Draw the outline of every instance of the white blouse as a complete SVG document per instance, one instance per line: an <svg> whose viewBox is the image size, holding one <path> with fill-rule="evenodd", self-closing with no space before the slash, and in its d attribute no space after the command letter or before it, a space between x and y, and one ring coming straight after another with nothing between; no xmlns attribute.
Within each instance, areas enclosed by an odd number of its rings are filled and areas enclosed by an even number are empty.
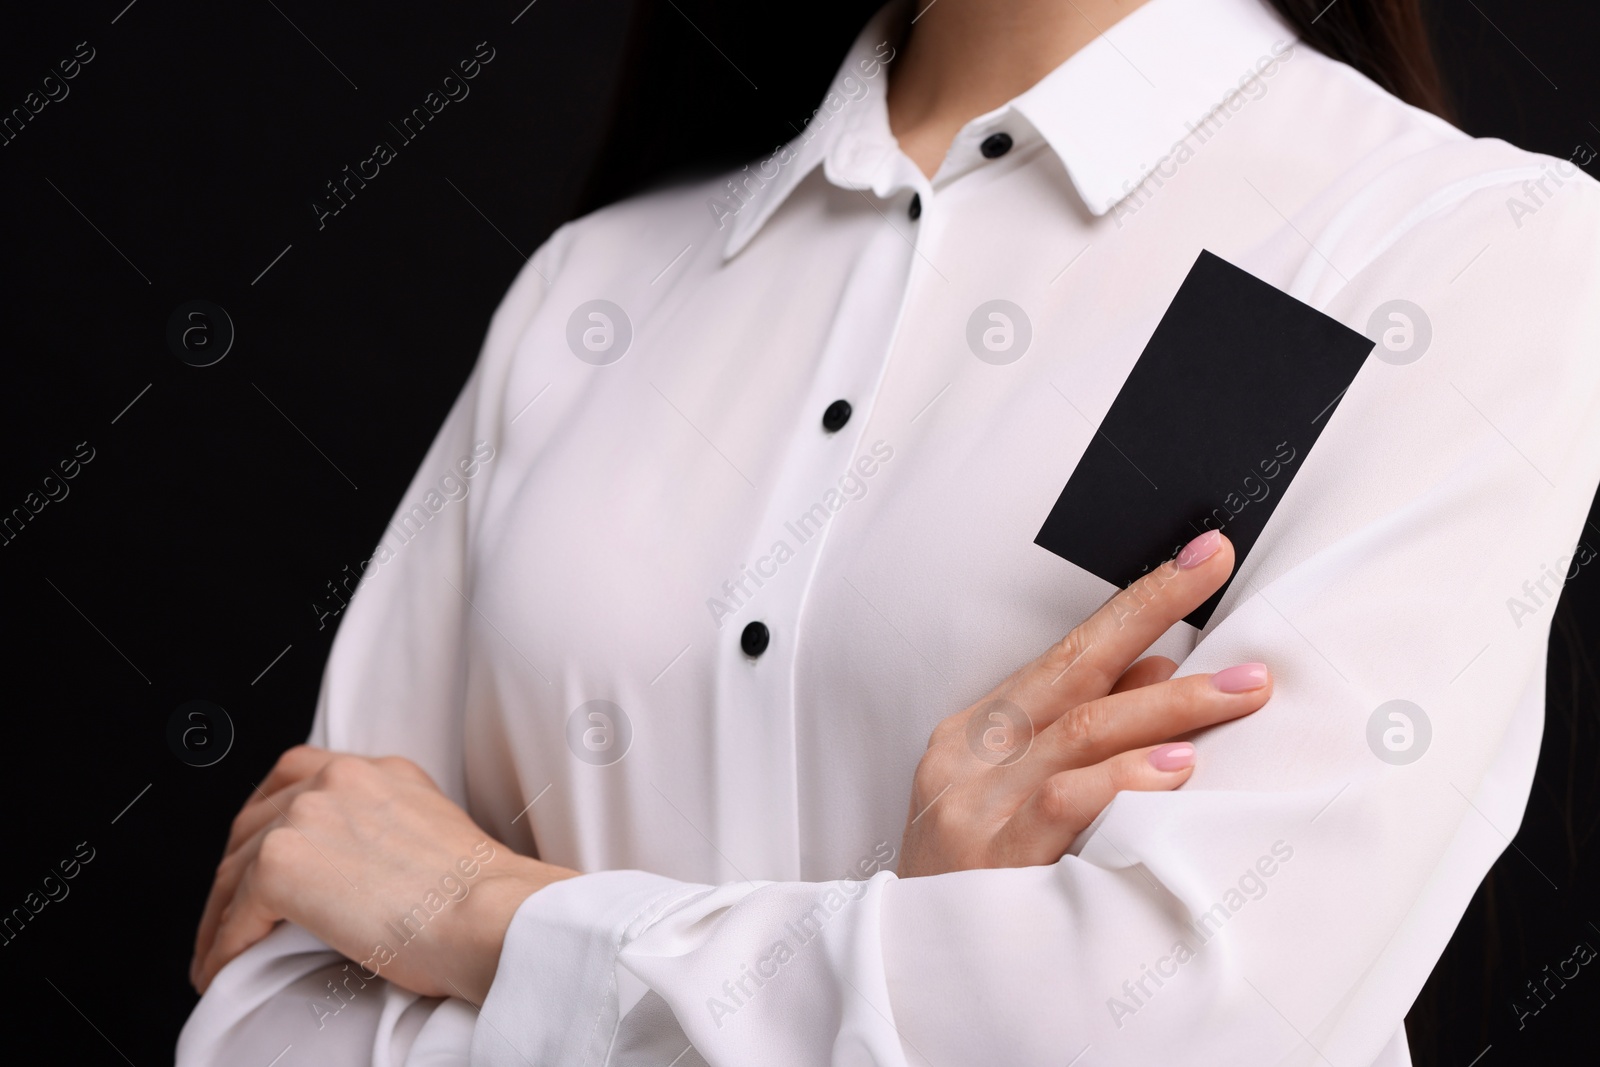
<svg viewBox="0 0 1600 1067"><path fill-rule="evenodd" d="M884 109L898 8L867 25L803 135L740 172L618 203L560 229L519 275L494 318L481 357L370 564L333 645L311 740L337 749L411 756L498 839L586 874L536 893L516 913L483 1011L373 982L355 990L336 954L286 924L224 969L183 1030L179 1065L651 1065L1408 1064L1402 1021L1483 875L1519 827L1540 744L1547 627L1600 473L1600 191L1570 163L1466 136L1306 46L1259 0L1151 0L1009 104L969 122L930 181L896 147ZM1198 770L1177 792L1123 793L1057 864L899 880L894 872L914 769L933 728L1091 614L1114 590L1033 540L1181 280L1204 248L1378 341L1205 629L1177 623L1155 647L1192 674L1259 659L1273 668L1276 693L1262 712L1200 734ZM757 620L770 640L756 657L741 646Z"/></svg>

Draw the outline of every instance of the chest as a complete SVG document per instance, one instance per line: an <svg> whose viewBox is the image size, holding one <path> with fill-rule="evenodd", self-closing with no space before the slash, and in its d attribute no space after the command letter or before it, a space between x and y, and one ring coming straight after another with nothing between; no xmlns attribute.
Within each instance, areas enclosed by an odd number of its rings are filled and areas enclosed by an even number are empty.
<svg viewBox="0 0 1600 1067"><path fill-rule="evenodd" d="M619 323L586 319L597 279L560 280L524 334L504 390L507 434L473 549L475 691L469 714L496 722L532 782L555 781L584 803L542 805L538 833L544 854L582 864L689 864L682 856L645 855L665 841L688 841L711 869L733 860L752 877L818 877L883 839L898 841L911 774L935 722L967 705L1090 614L1113 590L1032 541L1197 249L1125 250L1092 272L1079 262L1089 239L1066 219L1017 248L997 248L992 233L1003 221L974 213L911 232L875 218L826 228L826 240L756 243L730 264L692 260L670 289L612 283L629 346L614 362L588 362L573 348L573 322L617 330ZM603 767L574 747L573 714L597 699L623 714L628 751ZM1195 633L1180 624L1161 650L1180 659ZM767 645L752 657L741 639L753 623L765 629ZM692 869L689 877L733 876L726 870Z"/></svg>

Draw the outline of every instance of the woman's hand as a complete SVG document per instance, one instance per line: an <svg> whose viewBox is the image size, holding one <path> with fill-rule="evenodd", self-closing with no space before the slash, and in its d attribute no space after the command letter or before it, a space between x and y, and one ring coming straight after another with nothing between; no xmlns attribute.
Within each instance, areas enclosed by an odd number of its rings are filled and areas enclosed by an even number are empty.
<svg viewBox="0 0 1600 1067"><path fill-rule="evenodd" d="M417 993L432 996L460 996L480 1004L494 976L505 932L517 907L538 888L579 873L518 855L486 834L413 763L398 757L371 759L301 745L285 753L236 818L197 935L190 979L202 993L223 965L270 932L279 920L294 921L364 968Z"/></svg>
<svg viewBox="0 0 1600 1067"><path fill-rule="evenodd" d="M1242 664L1214 674L1171 679L1177 665L1161 656L1135 661L1162 634L1224 584L1233 566L1233 548L1219 532L1211 531L1192 541L1173 559L1120 593L1033 662L1014 673L978 703L940 722L915 773L898 874L907 877L978 868L1054 864L1120 790L1171 790L1189 778L1196 754L1192 744L1159 744L1184 733L1259 710L1271 695L1271 678L1264 664Z"/></svg>

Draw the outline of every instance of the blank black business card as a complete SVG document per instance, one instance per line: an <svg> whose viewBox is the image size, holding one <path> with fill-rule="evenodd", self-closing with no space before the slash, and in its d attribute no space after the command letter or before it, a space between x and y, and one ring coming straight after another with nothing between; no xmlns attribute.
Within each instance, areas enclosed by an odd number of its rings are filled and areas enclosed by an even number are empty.
<svg viewBox="0 0 1600 1067"><path fill-rule="evenodd" d="M1035 539L1035 543L1121 588L1173 556L1182 545L1208 529L1220 528L1235 545L1236 573L1374 345L1368 338L1207 251L1202 251L1159 323ZM1202 628L1226 591L1226 585L1184 620Z"/></svg>

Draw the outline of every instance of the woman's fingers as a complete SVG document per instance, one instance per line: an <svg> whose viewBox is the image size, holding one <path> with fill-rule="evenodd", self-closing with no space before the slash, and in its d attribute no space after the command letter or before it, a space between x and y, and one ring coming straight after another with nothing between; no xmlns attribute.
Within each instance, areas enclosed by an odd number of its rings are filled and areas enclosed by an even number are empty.
<svg viewBox="0 0 1600 1067"><path fill-rule="evenodd" d="M1129 666L1170 627L1200 605L1227 581L1235 561L1232 546L1219 531L1210 531L1190 542L1177 556L1112 597L1090 617L1010 679L995 695L1024 708L1038 730L1074 706L1110 693Z"/></svg>
<svg viewBox="0 0 1600 1067"><path fill-rule="evenodd" d="M265 937L282 917L267 907L251 889L249 876L247 875L229 906L223 913L214 939L204 957L200 959L192 974L192 979L197 990L203 993L224 965L250 946Z"/></svg>
<svg viewBox="0 0 1600 1067"><path fill-rule="evenodd" d="M1192 773L1196 748L1185 741L1124 752L1097 764L1056 773L1043 780L993 839L994 866L1050 865L1061 858L1077 836L1085 830L1121 790L1166 791L1181 785Z"/></svg>
<svg viewBox="0 0 1600 1067"><path fill-rule="evenodd" d="M314 787L318 775L331 759L332 753L300 745L322 758L300 762L293 769L300 772L315 767L296 779L275 769L252 794L233 822L223 858L219 864L198 927L190 972L191 982L195 982L201 966L214 942L221 917L232 903L241 878L258 853L262 836L285 819L284 812L296 796ZM282 787L268 793L265 788L275 780ZM279 768L298 749L292 749L279 762Z"/></svg>
<svg viewBox="0 0 1600 1067"><path fill-rule="evenodd" d="M219 864L198 926L190 971L191 983L195 983L202 963L214 942L221 917L232 902L241 877L257 852L261 836L280 822L284 811L295 796L311 788L316 778L307 775L269 795L257 790L234 819L223 858ZM272 780L270 774L263 786Z"/></svg>
<svg viewBox="0 0 1600 1067"><path fill-rule="evenodd" d="M224 853L225 858L255 835L260 829L280 816L289 799L310 787L320 773L339 754L309 745L298 745L284 752L267 776L256 786L233 821Z"/></svg>
<svg viewBox="0 0 1600 1067"><path fill-rule="evenodd" d="M1157 655L1140 659L1127 669L1111 690L1113 694L1166 681L1176 672L1177 664L1169 658Z"/></svg>
<svg viewBox="0 0 1600 1067"><path fill-rule="evenodd" d="M1264 663L1247 663L1208 675L1192 675L1123 690L1072 708L1036 736L1026 758L1000 772L1029 779L1033 790L994 840L995 850L1004 865L1054 863L1121 790L1173 790L1191 775L1196 748L1188 742L1156 744L1166 739L1259 710L1272 695L1272 678ZM1157 663L1144 669L1152 675L1166 668Z"/></svg>
<svg viewBox="0 0 1600 1067"><path fill-rule="evenodd" d="M1118 753L1165 741L1188 732L1245 715L1264 707L1272 693L1272 678L1264 663L1246 663L1212 674L1190 675L1102 697L1074 707L1036 734L1026 757L1003 770L1038 783L1063 770L1099 764Z"/></svg>
<svg viewBox="0 0 1600 1067"><path fill-rule="evenodd" d="M230 914L242 879L259 852L262 837L286 818L285 811L297 796L318 786L335 759L345 766L356 760L378 767L397 777L439 792L431 777L412 761L399 757L366 758L337 753L303 744L285 752L245 803L231 825L228 842L199 923L190 971L191 982L198 984L207 960L218 943L225 916Z"/></svg>
<svg viewBox="0 0 1600 1067"><path fill-rule="evenodd" d="M1048 651L1010 676L978 703L938 723L915 773L900 865L902 878L984 866L1018 866L1056 862L1121 789L1162 790L1174 788L1187 779L1194 761L1194 745L1163 741L1259 710L1271 698L1272 680L1264 664L1245 664L1212 675L1173 677L1178 667L1167 657L1144 655L1152 643L1226 584L1235 562L1232 545L1215 530L1190 541L1177 556L1116 595ZM954 791L940 809L939 798Z"/></svg>
<svg viewBox="0 0 1600 1067"><path fill-rule="evenodd" d="M313 786L316 777L310 776L281 787L274 792L264 790L266 783L255 789L233 821L223 857L230 855L253 837L262 829L281 817L289 802L297 795Z"/></svg>
<svg viewBox="0 0 1600 1067"><path fill-rule="evenodd" d="M243 879L258 855L263 838L279 822L275 811L272 820L260 827L237 847L232 849L219 864L198 927L190 969L191 984L197 984L200 971L214 944L224 916L232 906Z"/></svg>

